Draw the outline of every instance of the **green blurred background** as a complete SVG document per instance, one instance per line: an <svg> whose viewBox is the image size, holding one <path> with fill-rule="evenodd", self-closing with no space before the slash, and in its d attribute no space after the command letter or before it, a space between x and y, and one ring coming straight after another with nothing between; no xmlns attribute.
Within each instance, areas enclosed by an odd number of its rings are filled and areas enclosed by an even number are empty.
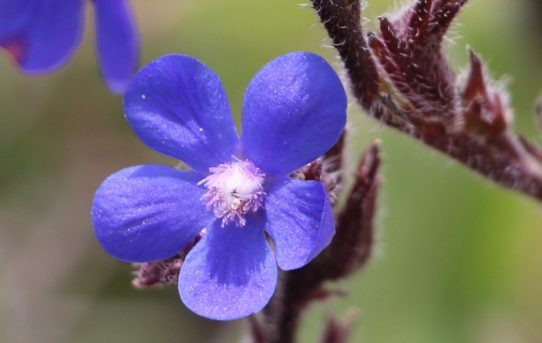
<svg viewBox="0 0 542 343"><path fill-rule="evenodd" d="M106 255L95 241L88 215L94 190L105 177L123 167L144 163L175 163L144 147L130 130L122 115L121 98L110 95L101 81L95 61L93 25L89 7L87 31L81 48L67 66L53 75L29 77L20 74L4 53L0 57L0 342L239 342L246 334L245 322L219 323L198 318L183 307L174 288L138 292L131 287L131 268ZM317 342L324 318L331 313L355 313L357 319L351 342L391 343L460 342L492 343L542 342L542 207L531 199L496 187L461 166L370 119L352 102L349 110L351 133L348 149L348 166L350 173L363 149L377 136L383 140L384 157L383 182L378 220L378 244L371 264L351 279L331 287L347 290L351 295L311 307L301 331L301 342ZM245 85L254 73L271 58L295 50L309 50L323 55L340 70L340 66L313 11L292 0L187 0L133 1L133 5L143 37L142 64L167 53L185 53L203 60L221 76L237 115ZM533 103L542 85L542 9L538 1L471 0L450 35L449 51L455 70L460 71L466 64L466 44L471 46L484 57L496 78L508 75L517 129L538 143L542 141L534 121ZM374 28L376 16L398 7L395 0L371 0L365 14L368 27Z"/></svg>

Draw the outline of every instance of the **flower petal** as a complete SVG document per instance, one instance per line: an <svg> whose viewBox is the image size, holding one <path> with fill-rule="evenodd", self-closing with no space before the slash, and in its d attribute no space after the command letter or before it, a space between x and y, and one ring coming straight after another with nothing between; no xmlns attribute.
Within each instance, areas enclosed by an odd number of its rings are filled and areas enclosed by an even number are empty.
<svg viewBox="0 0 542 343"><path fill-rule="evenodd" d="M137 67L139 55L139 40L135 24L129 8L128 2L124 0L110 1L112 0L94 0L96 11L97 47L103 75L111 91L118 93L123 92L130 79L135 72Z"/></svg>
<svg viewBox="0 0 542 343"><path fill-rule="evenodd" d="M83 28L84 0L53 0L49 1L37 0L1 0L0 5L0 43L18 63L25 72L45 72L60 66L70 57L80 40Z"/></svg>
<svg viewBox="0 0 542 343"><path fill-rule="evenodd" d="M284 55L271 61L256 74L246 90L243 103L242 138L243 150L248 157L265 172L271 175L287 174L315 159L330 149L338 139L346 121L346 97L344 89L336 73L324 59L314 54L297 52Z"/></svg>
<svg viewBox="0 0 542 343"><path fill-rule="evenodd" d="M206 211L200 199L204 191L196 186L197 174L158 165L145 165L127 168L115 173L105 180L96 192L91 213L96 235L105 250L118 259L130 262L144 262L172 257L194 238L212 219L211 215Z"/></svg>
<svg viewBox="0 0 542 343"><path fill-rule="evenodd" d="M284 270L289 270L299 268L305 265L315 257L330 243L335 232L334 218L327 194L321 182L315 181L298 181L290 180L275 184L268 192L266 199L267 224L266 229L275 243L275 252L278 265Z"/></svg>
<svg viewBox="0 0 542 343"><path fill-rule="evenodd" d="M238 140L226 95L218 76L205 65L192 57L181 55L167 55L150 63L137 74L129 85L125 96L124 107L127 119L135 132L143 142L152 148L167 155L178 158L197 170L206 171L211 167L230 160L237 148Z"/></svg>
<svg viewBox="0 0 542 343"><path fill-rule="evenodd" d="M188 254L179 274L179 293L184 304L197 314L211 319L222 320L229 320L241 318L260 311L268 302L274 291L277 279L277 266L263 233L263 220L251 218L245 226L241 228L232 225L221 228L220 222L216 221L208 233Z"/></svg>

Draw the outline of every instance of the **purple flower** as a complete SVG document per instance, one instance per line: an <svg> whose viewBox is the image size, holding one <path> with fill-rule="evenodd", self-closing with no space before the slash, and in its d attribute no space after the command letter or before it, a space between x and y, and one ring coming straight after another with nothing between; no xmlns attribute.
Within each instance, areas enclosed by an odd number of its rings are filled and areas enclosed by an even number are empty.
<svg viewBox="0 0 542 343"><path fill-rule="evenodd" d="M170 258L202 233L203 237L188 253L181 268L178 283L179 293L184 304L198 314L213 319L226 320L239 318L260 311L273 294L277 279L277 265L284 270L299 268L308 263L330 243L335 231L334 219L327 194L321 182L290 179L289 174L325 153L338 139L345 125L346 97L342 84L333 69L319 56L308 53L291 53L271 61L253 79L246 90L243 102L242 136L237 135L224 89L217 75L205 65L190 56L169 55L152 62L138 73L130 84L125 95L124 107L127 119L139 138L154 150L183 161L193 169L186 171L159 165L141 165L122 170L107 178L96 192L92 210L92 218L97 238L106 250L115 257L128 262L143 262Z"/></svg>
<svg viewBox="0 0 542 343"><path fill-rule="evenodd" d="M68 60L80 42L84 25L84 0L0 0L0 45L9 53L25 72L30 73L46 72L57 68ZM102 72L109 88L114 92L118 93L122 92L136 69L138 62L139 45L137 32L126 0L92 0L95 7L96 18L98 57L102 67Z"/></svg>

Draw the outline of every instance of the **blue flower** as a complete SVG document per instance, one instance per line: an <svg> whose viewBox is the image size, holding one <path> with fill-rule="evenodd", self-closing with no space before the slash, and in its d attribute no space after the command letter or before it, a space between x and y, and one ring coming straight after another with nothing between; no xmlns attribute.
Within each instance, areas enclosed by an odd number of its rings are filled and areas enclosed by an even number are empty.
<svg viewBox="0 0 542 343"><path fill-rule="evenodd" d="M68 60L80 42L84 25L84 0L0 0L0 45L9 53L25 72L30 73L46 72L58 68ZM118 93L122 92L135 71L138 63L139 45L137 32L128 7L127 0L93 0L96 15L97 41L98 55L101 65L103 75L109 88L114 92Z"/></svg>
<svg viewBox="0 0 542 343"><path fill-rule="evenodd" d="M321 181L292 180L289 174L322 155L338 140L346 121L346 97L342 84L333 69L319 56L309 53L290 53L268 63L251 81L244 95L241 138L237 135L224 89L217 75L205 65L190 56L168 55L149 64L134 77L125 94L124 109L130 125L141 140L156 151L183 161L192 168L190 172L160 165L141 165L122 170L107 178L96 192L91 215L98 240L111 255L126 262L144 262L169 258L203 234L203 238L188 252L181 269L178 282L180 296L185 305L199 315L213 319L226 320L240 318L259 311L266 305L274 291L277 279L277 265L284 270L299 268L308 263L330 243L335 231L334 219L328 197Z"/></svg>

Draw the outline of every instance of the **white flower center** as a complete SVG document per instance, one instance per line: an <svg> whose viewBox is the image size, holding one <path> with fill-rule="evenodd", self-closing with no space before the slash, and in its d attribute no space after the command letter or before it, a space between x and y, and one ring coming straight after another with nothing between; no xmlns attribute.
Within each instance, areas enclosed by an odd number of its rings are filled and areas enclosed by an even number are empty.
<svg viewBox="0 0 542 343"><path fill-rule="evenodd" d="M213 211L214 215L218 218L222 218L222 227L231 222L235 222L239 226L244 226L246 223L245 215L249 212L254 212L262 207L265 194L263 187L265 175L255 166L250 161L236 159L234 162L222 164L209 169L210 173L207 177L198 182L198 185L203 185L208 189L202 198L206 203L207 207Z"/></svg>

